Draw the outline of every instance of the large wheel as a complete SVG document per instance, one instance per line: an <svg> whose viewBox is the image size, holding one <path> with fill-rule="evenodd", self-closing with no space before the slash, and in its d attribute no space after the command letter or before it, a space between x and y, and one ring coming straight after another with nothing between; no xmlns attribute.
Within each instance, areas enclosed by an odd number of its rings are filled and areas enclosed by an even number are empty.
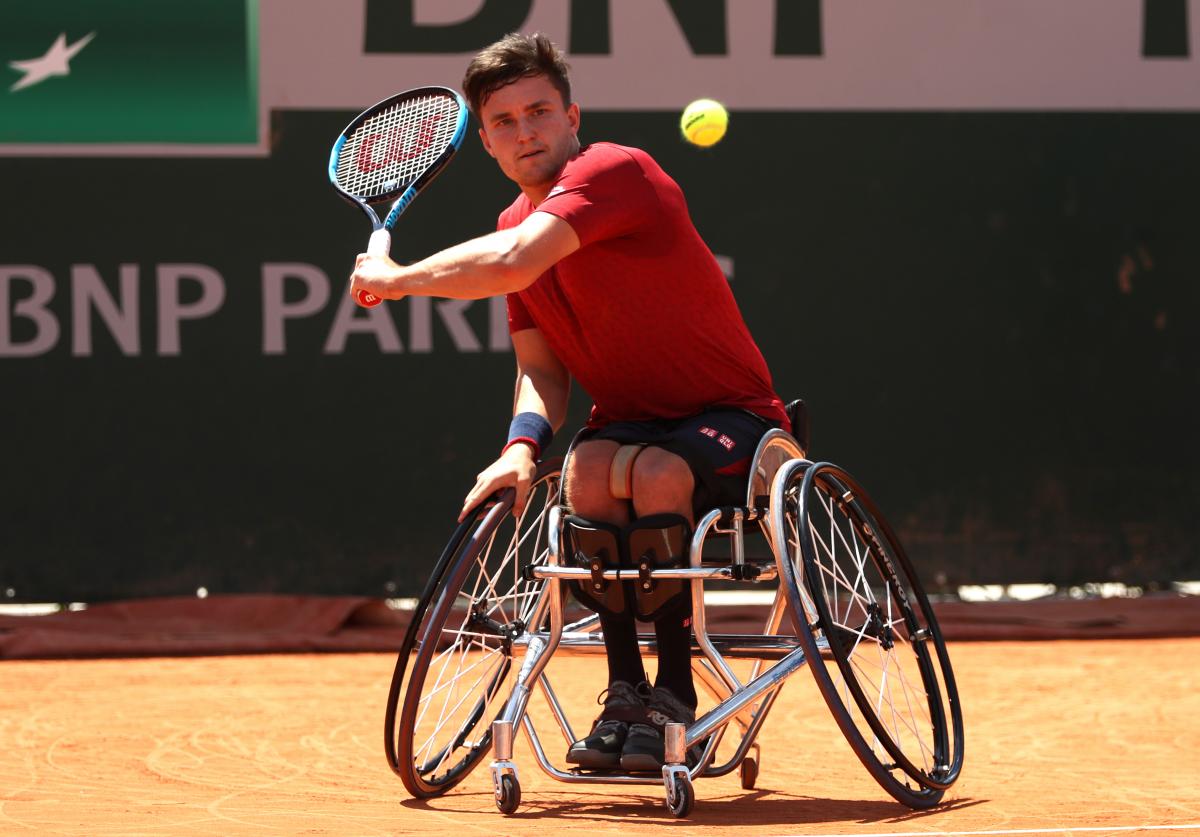
<svg viewBox="0 0 1200 837"><path fill-rule="evenodd" d="M794 462L782 469L774 486L772 516L781 550L780 570L788 589L790 608L814 677L842 732L872 776L897 800L913 808L932 808L958 776L963 762L963 721L953 670L935 616L910 562L891 529L861 486L846 471L828 463Z"/></svg>
<svg viewBox="0 0 1200 837"><path fill-rule="evenodd" d="M526 578L524 568L546 562L548 510L557 502L561 460L541 464L523 516L517 520L512 513L512 490L504 492L495 503L475 510L457 527L437 564L417 605L399 653L385 712L385 747L389 762L413 797L423 798L441 795L465 778L491 749L491 725L509 695L515 640L536 628L531 621L545 619L546 609L538 607L545 582Z"/></svg>

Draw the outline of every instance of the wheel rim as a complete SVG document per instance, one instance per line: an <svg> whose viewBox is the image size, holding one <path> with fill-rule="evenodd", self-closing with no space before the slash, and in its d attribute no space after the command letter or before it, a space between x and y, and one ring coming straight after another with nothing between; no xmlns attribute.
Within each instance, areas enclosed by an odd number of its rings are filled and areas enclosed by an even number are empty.
<svg viewBox="0 0 1200 837"><path fill-rule="evenodd" d="M882 766L894 773L897 768L926 788L944 790L956 780L962 763L962 726L955 681L935 617L900 545L863 490L844 471L823 463L808 470L799 488L798 517L808 523L798 528L805 577L826 642L836 650L820 661L864 742Z"/></svg>
<svg viewBox="0 0 1200 837"><path fill-rule="evenodd" d="M538 607L544 582L523 579L522 567L546 563L546 521L550 507L557 501L557 476L555 472L534 483L523 517L513 520L510 496L484 514L475 528L462 542L458 556L449 563L444 578L419 627L398 731L397 764L407 787L416 795L436 795L458 784L491 748L491 724L506 699L514 642L540 622L545 609Z"/></svg>

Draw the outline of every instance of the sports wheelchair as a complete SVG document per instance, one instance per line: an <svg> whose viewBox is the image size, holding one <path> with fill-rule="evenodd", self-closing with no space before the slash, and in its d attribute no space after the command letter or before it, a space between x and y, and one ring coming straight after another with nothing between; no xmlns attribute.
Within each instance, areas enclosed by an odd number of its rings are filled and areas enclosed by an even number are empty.
<svg viewBox="0 0 1200 837"><path fill-rule="evenodd" d="M414 609L391 682L385 717L385 749L390 764L414 798L430 798L451 790L494 750L491 768L497 808L506 815L517 811L522 793L512 750L517 727L524 729L539 767L554 779L575 783L663 784L667 808L676 817L688 816L694 803L693 781L739 770L742 788L753 789L761 761L757 736L786 679L807 663L841 732L870 775L896 800L914 809L932 808L959 776L963 761L963 717L950 660L931 606L910 561L885 519L860 485L839 466L807 459L809 418L802 401L789 405L794 435L775 428L762 437L752 460L745 506L715 508L695 521L686 566L663 569L605 569L579 567L562 554L564 509L560 499L561 458L541 462L524 514L513 516L511 489L474 510L454 531ZM596 614L566 622L566 583L600 582L686 581L693 601L693 674L716 703L689 725L665 725L666 760L661 776L569 768L553 763L527 710L534 689L541 693L568 746L577 737L545 670L553 654L605 654ZM775 591L761 635L709 634L706 623L704 585L709 580ZM728 661L750 659L748 680L741 681ZM712 558L704 547L728 541L728 557ZM746 544L761 537L767 558L752 558ZM732 752L718 763L718 746L731 729ZM643 653L655 651L653 634L638 636Z"/></svg>

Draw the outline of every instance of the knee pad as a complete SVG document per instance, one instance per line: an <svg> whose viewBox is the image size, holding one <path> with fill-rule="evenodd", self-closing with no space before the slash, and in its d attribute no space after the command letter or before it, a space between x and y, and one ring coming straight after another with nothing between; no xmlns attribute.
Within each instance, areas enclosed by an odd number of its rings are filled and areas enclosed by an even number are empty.
<svg viewBox="0 0 1200 837"><path fill-rule="evenodd" d="M579 582L570 582L569 588L576 599L590 610L609 615L625 615L628 611L628 583L603 579L601 573L606 570L619 569L628 566L623 559L622 533L619 527L605 523L591 521L572 515L564 517L563 534L564 554L569 564L588 569L592 575L590 580Z"/></svg>
<svg viewBox="0 0 1200 837"><path fill-rule="evenodd" d="M673 514L660 514L636 520L623 529L606 523L590 521L573 515L564 518L563 539L565 556L571 565L588 569L592 577L584 582L571 582L569 586L576 599L591 610L609 615L629 615L645 621L653 621L676 610L684 613L690 604L690 587L685 580L667 581L650 578L649 572L656 569L687 566L691 532L686 518ZM629 581L605 580L601 573L618 568Z"/></svg>
<svg viewBox="0 0 1200 837"><path fill-rule="evenodd" d="M630 500L632 496L633 465L636 459L644 450L646 446L642 444L627 444L619 447L612 460L610 468L609 483L610 494L616 499Z"/></svg>
<svg viewBox="0 0 1200 837"><path fill-rule="evenodd" d="M651 578L649 573L653 570L688 566L691 532L687 519L678 514L657 514L633 521L625 530L628 553L632 569L637 573L634 601L636 617L645 621L654 621L667 614L686 610L690 602L690 583L685 580L664 580Z"/></svg>

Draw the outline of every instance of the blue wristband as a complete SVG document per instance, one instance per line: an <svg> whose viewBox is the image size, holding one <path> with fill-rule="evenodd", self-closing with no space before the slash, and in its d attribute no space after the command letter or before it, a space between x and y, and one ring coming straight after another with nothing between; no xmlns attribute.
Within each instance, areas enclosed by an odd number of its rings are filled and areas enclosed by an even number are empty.
<svg viewBox="0 0 1200 837"><path fill-rule="evenodd" d="M505 451L514 444L520 442L529 444L534 454L534 459L540 458L542 452L551 444L553 437L553 428L546 418L534 412L523 412L514 416L510 425Z"/></svg>

